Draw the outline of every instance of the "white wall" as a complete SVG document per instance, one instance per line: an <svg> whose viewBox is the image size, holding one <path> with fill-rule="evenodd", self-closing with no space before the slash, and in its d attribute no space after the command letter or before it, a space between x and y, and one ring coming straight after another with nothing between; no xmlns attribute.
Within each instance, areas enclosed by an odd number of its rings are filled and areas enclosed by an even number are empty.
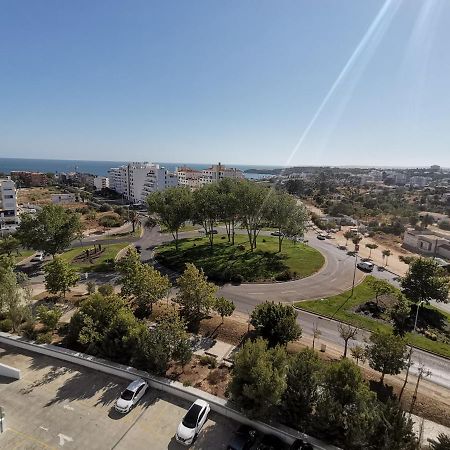
<svg viewBox="0 0 450 450"><path fill-rule="evenodd" d="M10 366L0 363L0 376L3 376L8 378L21 379L21 372L20 370Z"/></svg>

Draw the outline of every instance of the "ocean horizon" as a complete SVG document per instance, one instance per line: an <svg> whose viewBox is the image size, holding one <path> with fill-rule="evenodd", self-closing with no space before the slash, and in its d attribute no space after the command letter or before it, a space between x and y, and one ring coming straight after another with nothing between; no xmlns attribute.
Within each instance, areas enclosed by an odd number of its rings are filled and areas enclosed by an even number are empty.
<svg viewBox="0 0 450 450"><path fill-rule="evenodd" d="M72 160L41 159L15 158L0 158L0 173L8 174L12 171L31 171L48 173L75 172L88 173L101 176L106 176L108 169L122 165L127 164L132 161L104 161ZM154 162L166 168L170 171L174 171L176 167L187 166L196 169L203 169L218 163L188 163L180 162L178 163ZM259 169L263 170L280 168L282 166L249 165L235 164L230 164L222 162L225 166L239 169L243 171L250 169ZM251 173L245 175L249 178L260 178L264 174Z"/></svg>

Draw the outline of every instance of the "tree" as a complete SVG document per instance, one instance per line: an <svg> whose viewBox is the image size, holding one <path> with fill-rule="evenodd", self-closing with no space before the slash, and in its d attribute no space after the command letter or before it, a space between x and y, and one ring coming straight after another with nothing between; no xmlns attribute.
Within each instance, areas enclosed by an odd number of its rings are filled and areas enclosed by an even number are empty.
<svg viewBox="0 0 450 450"><path fill-rule="evenodd" d="M264 221L267 217L267 211L268 205L267 201L269 192L266 188L256 183L246 180L242 180L237 185L237 195L240 202L239 217L243 226L246 230L250 245L251 250L253 252L256 247L256 240L263 225Z"/></svg>
<svg viewBox="0 0 450 450"><path fill-rule="evenodd" d="M172 235L175 242L176 249L178 252L178 236L179 230L184 223L191 218L192 204L192 193L189 188L180 186L169 188L164 190L151 193L147 198L148 211L150 215L156 214L156 220L158 224L166 228Z"/></svg>
<svg viewBox="0 0 450 450"><path fill-rule="evenodd" d="M224 317L228 317L232 315L235 309L235 307L234 303L230 300L229 300L224 297L220 297L215 300L214 308L219 315L221 316L222 322L223 324L224 320Z"/></svg>
<svg viewBox="0 0 450 450"><path fill-rule="evenodd" d="M408 265L410 265L413 261L417 259L417 257L406 255L399 255L398 257L400 261Z"/></svg>
<svg viewBox="0 0 450 450"><path fill-rule="evenodd" d="M297 240L297 238L303 236L306 228L306 224L308 219L308 214L306 208L302 205L296 205L295 207L289 214L287 222L284 225L282 229L282 233L286 236L294 240L294 244Z"/></svg>
<svg viewBox="0 0 450 450"><path fill-rule="evenodd" d="M267 340L270 347L277 345L284 345L301 337L302 331L296 320L297 318L297 313L291 305L285 305L280 303L276 304L272 302L267 301L256 306L251 315L250 323L255 329L258 335Z"/></svg>
<svg viewBox="0 0 450 450"><path fill-rule="evenodd" d="M47 253L53 256L64 251L76 237L81 230L81 225L79 215L58 205L49 204L44 206L35 216L24 214L21 217L21 223L17 231L16 236L24 246L30 248Z"/></svg>
<svg viewBox="0 0 450 450"><path fill-rule="evenodd" d="M128 218L132 225L132 232L134 233L137 225L139 224L139 215L136 210L131 210L130 212L129 210Z"/></svg>
<svg viewBox="0 0 450 450"><path fill-rule="evenodd" d="M136 250L132 248L127 251L126 256L117 262L117 269L122 276L120 281L122 285L121 293L125 296L133 299L137 305L137 314L143 316L147 316L151 314L153 305L167 295L171 287L168 276L164 276L157 270L149 265L142 263Z"/></svg>
<svg viewBox="0 0 450 450"><path fill-rule="evenodd" d="M177 280L179 290L177 295L175 301L181 305L182 311L182 315L186 320L190 329L196 329L202 319L206 317L214 306L216 299L215 295L217 291L217 287L212 283L207 281L207 277L204 275L203 270L199 270L193 263L187 263L186 268L182 275Z"/></svg>
<svg viewBox="0 0 450 450"><path fill-rule="evenodd" d="M306 348L298 353L290 359L287 373L286 382L287 386L283 397L281 409L283 415L286 419L287 423L300 430L304 430L311 420L313 411L317 400L321 365L318 356L313 350Z"/></svg>
<svg viewBox="0 0 450 450"><path fill-rule="evenodd" d="M234 366L232 372L232 378L228 388L232 401L247 414L251 417L264 417L268 416L272 408L280 404L286 385L287 356L285 350L280 347L268 349L267 342L260 338L254 341L247 341L238 353L234 356Z"/></svg>
<svg viewBox="0 0 450 450"><path fill-rule="evenodd" d="M172 308L166 310L158 320L156 325L152 329L145 328L140 331L134 359L138 366L142 368L158 375L164 375L171 361L179 362L183 365L189 361L192 357L192 351L185 323L180 317L178 311Z"/></svg>
<svg viewBox="0 0 450 450"><path fill-rule="evenodd" d="M438 435L436 440L432 439L427 439L430 444L430 450L450 450L450 436L443 433L441 433Z"/></svg>
<svg viewBox="0 0 450 450"><path fill-rule="evenodd" d="M356 327L352 327L348 324L345 324L340 322L338 325L338 329L340 336L344 341L344 351L343 358L346 358L348 345L349 340L354 339L357 334L358 331Z"/></svg>
<svg viewBox="0 0 450 450"><path fill-rule="evenodd" d="M355 237L355 233L349 230L347 230L343 235L346 240L346 246L348 245L348 241L349 239L353 239Z"/></svg>
<svg viewBox="0 0 450 450"><path fill-rule="evenodd" d="M0 240L0 255L2 254L6 254L10 256L14 253L18 253L20 248L20 241L16 238L12 236L6 236L4 239Z"/></svg>
<svg viewBox="0 0 450 450"><path fill-rule="evenodd" d="M87 287L87 291L88 295L94 294L95 293L97 288L95 282L91 281L88 281L86 285Z"/></svg>
<svg viewBox="0 0 450 450"><path fill-rule="evenodd" d="M313 425L316 434L332 440L342 447L348 450L368 448L367 444L372 434L376 414L376 407L375 394L371 392L358 367L348 359L343 359L338 362L330 364L324 371L320 385L319 393Z"/></svg>
<svg viewBox="0 0 450 450"><path fill-rule="evenodd" d="M373 243L368 243L364 245L366 246L364 247L369 248L369 259L371 258L371 254L372 250L374 250L378 248L378 245Z"/></svg>
<svg viewBox="0 0 450 450"><path fill-rule="evenodd" d="M282 248L282 244L284 237L284 233L288 227L290 220L290 216L297 206L295 200L291 195L284 192L276 192L272 191L267 201L268 203L268 207L267 211L269 223L278 230L278 252L281 252Z"/></svg>
<svg viewBox="0 0 450 450"><path fill-rule="evenodd" d="M383 383L385 374L395 375L399 374L402 369L406 367L407 359L407 349L405 341L400 337L384 331L374 331L370 337L370 343L366 349L366 356L371 368L381 373L380 383Z"/></svg>
<svg viewBox="0 0 450 450"><path fill-rule="evenodd" d="M428 226L433 224L434 222L434 220L432 216L428 214L424 214L421 219L421 223L422 227L426 229Z"/></svg>
<svg viewBox="0 0 450 450"><path fill-rule="evenodd" d="M413 421L402 409L398 402L389 398L386 402L378 402L377 407L377 416L374 423L374 427L368 448L375 450L418 450L418 441L413 429Z"/></svg>
<svg viewBox="0 0 450 450"><path fill-rule="evenodd" d="M45 286L48 292L54 294L62 293L63 297L65 297L67 292L69 292L71 287L75 286L79 279L79 275L76 269L60 257L56 257L43 268L46 273L45 278Z"/></svg>
<svg viewBox="0 0 450 450"><path fill-rule="evenodd" d="M113 294L114 292L114 286L111 284L105 283L107 284L103 284L98 287L98 291L101 295L105 296L109 296ZM95 293L94 291L93 293Z"/></svg>
<svg viewBox="0 0 450 450"><path fill-rule="evenodd" d="M217 183L217 186L219 198L219 219L224 222L226 229L228 240L229 243L231 241L233 246L235 242L235 226L238 218L240 202L238 196L238 185L239 181L231 178L224 178Z"/></svg>
<svg viewBox="0 0 450 450"><path fill-rule="evenodd" d="M385 260L385 266L389 265L388 264L388 258L391 254L391 251L388 249L386 249L382 251L382 255Z"/></svg>
<svg viewBox="0 0 450 450"><path fill-rule="evenodd" d="M378 302L379 296L384 295L393 294L395 291L395 287L385 280L381 279L371 276L372 277L368 277L368 283L371 289L374 291L376 304L378 305Z"/></svg>
<svg viewBox="0 0 450 450"><path fill-rule="evenodd" d="M202 224L206 235L209 240L211 249L213 248L214 238L214 226L220 214L220 200L219 191L215 183L210 185L206 185L194 192L193 197L193 221Z"/></svg>
<svg viewBox="0 0 450 450"><path fill-rule="evenodd" d="M315 343L316 339L318 339L321 335L322 334L320 330L319 329L318 322L316 321L313 326L313 335L312 348L314 351L315 347Z"/></svg>
<svg viewBox="0 0 450 450"><path fill-rule="evenodd" d="M419 258L410 264L407 274L400 281L403 291L407 298L416 303L422 301L428 304L431 300L435 300L439 302L447 302L449 291L449 285L443 269L432 259Z"/></svg>
<svg viewBox="0 0 450 450"><path fill-rule="evenodd" d="M399 293L397 296L397 299L395 303L392 307L389 312L390 317L393 322L394 327L394 334L404 337L407 330L407 326L409 322L411 308L409 302L403 294Z"/></svg>
<svg viewBox="0 0 450 450"><path fill-rule="evenodd" d="M356 360L356 364L358 365L360 360L363 364L365 360L365 347L364 347L361 345L354 345L350 350L351 356Z"/></svg>
<svg viewBox="0 0 450 450"><path fill-rule="evenodd" d="M362 239L363 238L359 235L354 235L352 239L352 241L355 247L355 252L357 251L358 245Z"/></svg>

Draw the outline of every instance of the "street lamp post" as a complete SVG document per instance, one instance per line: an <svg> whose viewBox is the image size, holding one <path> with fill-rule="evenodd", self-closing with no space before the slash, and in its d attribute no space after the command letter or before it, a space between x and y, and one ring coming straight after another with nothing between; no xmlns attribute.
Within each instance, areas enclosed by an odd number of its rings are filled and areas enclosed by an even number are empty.
<svg viewBox="0 0 450 450"><path fill-rule="evenodd" d="M405 377L404 383L400 392L399 396L399 400L400 400L402 396L408 380L409 372L411 366L412 354L412 344L410 344L410 349L408 361L407 365L407 369ZM426 302L424 301L420 301L417 305L413 333L415 333L417 325L419 309L422 304Z"/></svg>

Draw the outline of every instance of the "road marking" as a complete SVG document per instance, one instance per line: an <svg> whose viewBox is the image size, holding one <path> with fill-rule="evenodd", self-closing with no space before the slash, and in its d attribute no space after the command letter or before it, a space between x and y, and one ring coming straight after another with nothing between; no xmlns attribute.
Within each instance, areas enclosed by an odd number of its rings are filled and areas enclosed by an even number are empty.
<svg viewBox="0 0 450 450"><path fill-rule="evenodd" d="M263 295L266 293L262 292L250 292L247 294L252 295Z"/></svg>
<svg viewBox="0 0 450 450"><path fill-rule="evenodd" d="M74 408L68 405L64 405L63 408L71 411L74 411Z"/></svg>
<svg viewBox="0 0 450 450"><path fill-rule="evenodd" d="M285 291L281 291L281 294L293 293L297 292L294 290L289 290Z"/></svg>
<svg viewBox="0 0 450 450"><path fill-rule="evenodd" d="M47 430L49 429L42 426L40 426L40 430L41 429L45 431L49 431Z"/></svg>
<svg viewBox="0 0 450 450"><path fill-rule="evenodd" d="M59 435L58 433L59 441L59 445L63 447L66 442L73 442L73 440L72 438L61 433Z"/></svg>
<svg viewBox="0 0 450 450"><path fill-rule="evenodd" d="M40 445L44 448L51 449L57 449L54 447L52 447L36 438L31 435L22 432L13 428L9 427L8 430L11 431L17 435L24 437L26 440L34 442Z"/></svg>

